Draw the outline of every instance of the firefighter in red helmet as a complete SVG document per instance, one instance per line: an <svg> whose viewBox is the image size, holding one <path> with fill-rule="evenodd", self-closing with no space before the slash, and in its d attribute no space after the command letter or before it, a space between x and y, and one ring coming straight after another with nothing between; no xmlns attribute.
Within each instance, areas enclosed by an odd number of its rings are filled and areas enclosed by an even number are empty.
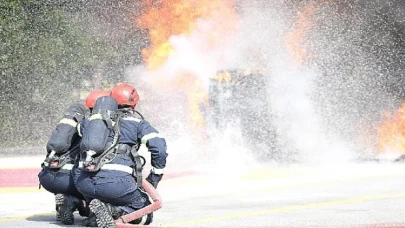
<svg viewBox="0 0 405 228"><path fill-rule="evenodd" d="M91 212L95 214L98 227L115 227L114 220L125 214L131 213L152 204L149 195L142 189L142 169L145 162L144 158L137 153L143 143L151 154L151 164L152 168L146 180L156 188L163 176L163 171L166 165L167 151L166 142L156 129L137 112L135 108L139 101L139 96L135 88L129 84L119 84L112 88L110 96L114 100L106 99L98 99L93 113L101 113L97 116L89 117L80 124L80 131L82 135L81 150L82 166L74 173L76 188L88 199L92 199L89 205ZM134 224L149 225L152 221L154 215L150 213L130 223ZM90 140L91 137L105 140L105 144L95 146L94 140ZM97 118L105 118L110 112L115 114L110 116L115 121L98 121ZM112 109L105 113L106 107ZM115 125L106 123L120 123ZM93 131L90 129L98 129Z"/></svg>
<svg viewBox="0 0 405 228"><path fill-rule="evenodd" d="M110 92L105 90L94 90L89 93L89 94L86 98L84 102L84 105L91 110L92 109L94 108L96 101L99 97L105 96L109 96L110 94Z"/></svg>
<svg viewBox="0 0 405 228"><path fill-rule="evenodd" d="M118 84L111 90L110 95L112 97L117 101L118 105L123 106L125 106L129 108L134 109L137 104L139 101L139 96L135 88L132 86L128 84Z"/></svg>
<svg viewBox="0 0 405 228"><path fill-rule="evenodd" d="M73 213L77 208L81 215L86 215L86 208L83 207L84 196L78 191L74 185L73 176L71 171L74 166L80 151L80 143L81 139L78 134L77 129L78 123L90 115L91 110L94 106L97 99L102 96L109 96L109 91L103 90L94 90L86 97L85 101L73 104L69 106L51 134L46 146L47 155L42 165L42 170L38 175L40 184L48 191L55 194L56 208L56 219L64 224L69 225L74 224L74 218Z"/></svg>

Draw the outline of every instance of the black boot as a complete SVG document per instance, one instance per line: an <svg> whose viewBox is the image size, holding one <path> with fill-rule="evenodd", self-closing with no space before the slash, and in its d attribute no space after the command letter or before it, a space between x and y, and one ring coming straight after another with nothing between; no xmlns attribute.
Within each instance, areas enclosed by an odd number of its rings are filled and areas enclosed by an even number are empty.
<svg viewBox="0 0 405 228"><path fill-rule="evenodd" d="M148 225L152 223L153 219L153 212L148 214L147 214L138 219L134 220L130 222L131 224L144 225ZM142 200L144 203L144 204L143 208L151 204L152 204L152 200L147 193L141 190L140 190L142 198Z"/></svg>
<svg viewBox="0 0 405 228"><path fill-rule="evenodd" d="M85 200L81 200L77 208L80 215L80 216L85 217L89 217L90 213L90 209L86 201Z"/></svg>
<svg viewBox="0 0 405 228"><path fill-rule="evenodd" d="M70 225L74 224L74 217L73 213L76 209L80 202L80 200L70 195L56 194L55 198L57 211L56 219L62 222L62 223L66 225Z"/></svg>
<svg viewBox="0 0 405 228"><path fill-rule="evenodd" d="M152 223L153 219L153 212L148 214L147 214L143 216L142 217L137 219L130 222L129 222L130 224L143 225L150 225Z"/></svg>
<svg viewBox="0 0 405 228"><path fill-rule="evenodd" d="M91 212L95 214L98 227L107 228L115 228L115 222L114 220L118 218L125 213L124 212L124 211L119 208L108 203L105 203L97 199L93 199L90 203L89 207L90 207Z"/></svg>
<svg viewBox="0 0 405 228"><path fill-rule="evenodd" d="M82 222L82 226L89 227L99 227L97 226L96 217L94 213L90 212L90 213L87 218L85 218Z"/></svg>
<svg viewBox="0 0 405 228"><path fill-rule="evenodd" d="M61 216L62 217L59 210L59 205L63 204L63 195L61 194L55 194L55 203L56 217L56 221L60 221L62 220Z"/></svg>

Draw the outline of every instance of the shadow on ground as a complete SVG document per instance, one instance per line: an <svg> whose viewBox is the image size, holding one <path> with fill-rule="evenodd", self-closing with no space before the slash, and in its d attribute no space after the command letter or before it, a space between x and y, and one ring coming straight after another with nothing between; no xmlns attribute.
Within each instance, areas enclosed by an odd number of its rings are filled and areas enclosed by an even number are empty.
<svg viewBox="0 0 405 228"><path fill-rule="evenodd" d="M75 213L75 220L74 225L65 225L60 222L56 221L55 215L50 213L48 214L37 214L26 218L26 220L31 222L32 223L32 227L42 227L46 224L53 227L68 227L72 228L79 227L84 227L80 225L83 223L81 222L83 221L85 217L81 217L79 214ZM44 226L47 227L49 226Z"/></svg>

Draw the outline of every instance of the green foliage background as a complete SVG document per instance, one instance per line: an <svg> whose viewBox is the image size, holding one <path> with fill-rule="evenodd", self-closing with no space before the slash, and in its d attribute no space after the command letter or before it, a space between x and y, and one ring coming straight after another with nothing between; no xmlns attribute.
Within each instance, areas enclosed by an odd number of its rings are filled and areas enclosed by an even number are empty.
<svg viewBox="0 0 405 228"><path fill-rule="evenodd" d="M64 110L69 104L82 100L87 92L93 89L106 88L122 79L125 67L142 62L139 53L147 41L143 40L144 34L134 26L132 15L127 13L129 4L111 4L107 1L57 1L53 2L48 0L2 0L0 4L0 120L0 146L7 147L26 145L40 145L45 141ZM125 28L118 31L111 31L111 28Z"/></svg>

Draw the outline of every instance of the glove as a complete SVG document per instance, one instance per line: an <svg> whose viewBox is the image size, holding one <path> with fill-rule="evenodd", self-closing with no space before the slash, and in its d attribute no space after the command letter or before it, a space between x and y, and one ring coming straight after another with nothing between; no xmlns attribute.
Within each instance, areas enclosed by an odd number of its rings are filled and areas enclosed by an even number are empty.
<svg viewBox="0 0 405 228"><path fill-rule="evenodd" d="M159 183L163 176L163 174L156 174L152 172L150 172L150 173L146 179L154 188L157 188L158 183Z"/></svg>

